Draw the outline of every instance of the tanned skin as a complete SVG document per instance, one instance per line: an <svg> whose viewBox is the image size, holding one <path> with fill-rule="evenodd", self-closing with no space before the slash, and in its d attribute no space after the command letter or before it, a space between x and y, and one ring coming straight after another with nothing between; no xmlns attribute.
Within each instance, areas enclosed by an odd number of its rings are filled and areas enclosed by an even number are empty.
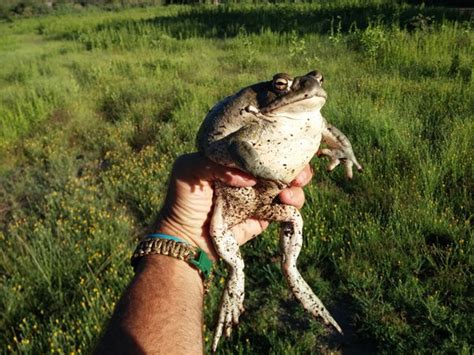
<svg viewBox="0 0 474 355"><path fill-rule="evenodd" d="M165 256L150 256L143 258L138 267L137 273L117 306L104 336L94 353L99 354L201 354L203 348L202 327L203 282L197 271L184 262L174 258Z"/></svg>
<svg viewBox="0 0 474 355"><path fill-rule="evenodd" d="M204 292L202 279L197 270L185 262L168 256L154 255L141 258L135 276L122 296L106 329L94 352L100 354L201 354L203 350L203 337L202 333ZM177 236L202 249L215 261L217 256L208 233L213 199L213 182L218 180L232 186L252 186L257 182L254 178L236 169L227 168L211 162L198 154L189 154L181 157L175 162L171 176L165 204L156 226L156 232ZM303 186L311 180L312 172L308 165L297 177L289 187L281 192L279 196L281 202L301 208L304 202ZM263 220L250 219L233 228L240 246L262 232L268 226L268 222Z"/></svg>

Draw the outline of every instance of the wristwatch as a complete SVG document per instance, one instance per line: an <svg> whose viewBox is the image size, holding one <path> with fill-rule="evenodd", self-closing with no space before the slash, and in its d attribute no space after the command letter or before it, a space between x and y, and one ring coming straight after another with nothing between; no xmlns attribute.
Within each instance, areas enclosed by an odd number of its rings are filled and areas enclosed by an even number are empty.
<svg viewBox="0 0 474 355"><path fill-rule="evenodd" d="M206 282L210 279L213 263L202 249L194 247L182 239L164 234L157 233L147 235L142 241L140 241L133 254L131 260L131 264L135 270L139 260L141 257L149 255L164 255L176 258L187 262L198 270L204 281Z"/></svg>

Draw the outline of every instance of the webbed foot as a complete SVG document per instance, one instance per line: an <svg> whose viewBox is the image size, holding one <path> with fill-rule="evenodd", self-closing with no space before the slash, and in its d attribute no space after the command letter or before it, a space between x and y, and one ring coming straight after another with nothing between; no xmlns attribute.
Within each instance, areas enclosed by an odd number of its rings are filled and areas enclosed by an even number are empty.
<svg viewBox="0 0 474 355"><path fill-rule="evenodd" d="M238 325L240 315L244 310L243 304L244 298L244 291L243 282L241 286L238 277L233 276L230 277L222 296L219 316L214 334L212 347L212 351L215 352L217 348L219 340L223 333L226 337L230 337L233 325Z"/></svg>

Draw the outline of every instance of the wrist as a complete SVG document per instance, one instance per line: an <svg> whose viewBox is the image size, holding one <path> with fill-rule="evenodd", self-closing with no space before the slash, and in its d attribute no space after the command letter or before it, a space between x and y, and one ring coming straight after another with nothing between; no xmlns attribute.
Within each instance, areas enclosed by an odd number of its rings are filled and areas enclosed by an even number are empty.
<svg viewBox="0 0 474 355"><path fill-rule="evenodd" d="M189 264L178 259L169 256L156 254L154 255L149 255L140 259L137 263L136 272L136 278L147 277L155 278L161 280L160 282L174 288L185 284L188 287L203 295L204 293L204 288L201 276L198 271Z"/></svg>
<svg viewBox="0 0 474 355"><path fill-rule="evenodd" d="M140 241L132 255L131 264L137 272L139 262L145 258L155 255L160 255L173 258L187 264L198 272L204 283L204 290L206 291L210 283L212 268L212 262L207 255L202 249L193 246L184 240L180 238L166 234L160 233L156 233L148 235Z"/></svg>
<svg viewBox="0 0 474 355"><path fill-rule="evenodd" d="M203 250L207 255L211 261L215 261L219 259L212 242L208 234L208 230L209 226L207 224L200 228L187 228L173 221L172 218L163 217L158 220L152 233L160 233L177 237L184 240L192 246Z"/></svg>
<svg viewBox="0 0 474 355"><path fill-rule="evenodd" d="M185 241L189 244L194 247L199 247L194 240L195 239L187 229L174 222L168 217L163 217L157 221L152 233L159 233L177 237Z"/></svg>

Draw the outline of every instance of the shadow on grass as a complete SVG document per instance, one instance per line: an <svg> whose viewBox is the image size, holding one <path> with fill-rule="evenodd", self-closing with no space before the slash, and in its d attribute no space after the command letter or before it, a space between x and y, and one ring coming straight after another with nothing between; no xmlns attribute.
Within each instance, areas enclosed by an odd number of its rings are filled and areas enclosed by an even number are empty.
<svg viewBox="0 0 474 355"><path fill-rule="evenodd" d="M366 28L372 21L387 25L393 24L413 29L426 25L417 16L421 13L424 19L437 22L444 19L462 21L468 21L470 16L451 9L431 7L427 8L421 8L417 6L402 6L395 4L385 4L383 5L332 7L324 8L313 6L273 6L251 7L202 7L183 12L174 17L163 18L157 17L145 21L165 28L171 35L183 37L190 32L202 37L232 37L238 35L243 29L247 33L259 33L267 28L274 32L282 33L295 31L300 34L311 33L317 33L326 34L340 26L340 32L348 32L350 28L356 26L361 29Z"/></svg>
<svg viewBox="0 0 474 355"><path fill-rule="evenodd" d="M179 39L198 37L207 38L225 38L234 37L242 33L251 34L257 34L267 30L278 33L293 33L301 34L312 33L327 34L335 32L346 33L355 28L363 29L374 23L390 26L394 25L411 30L422 29L445 20L464 22L471 19L470 13L442 7L429 7L389 3L380 5L375 4L362 6L322 5L303 5L223 6L214 7L202 6L183 9L175 16L161 15L150 19L134 20L120 20L99 24L93 31L97 32L106 31L119 31L124 30L130 33L143 34L142 27L152 27L160 32ZM60 39L77 39L78 31L60 34Z"/></svg>
<svg viewBox="0 0 474 355"><path fill-rule="evenodd" d="M324 353L337 353L347 355L377 354L379 352L376 343L369 339L361 337L358 330L354 324L353 316L358 312L357 308L350 298L351 297L346 297L343 299L339 299L330 307L328 309L332 315L338 322L345 333L342 335L328 327L326 334L320 338L321 341L324 345L322 349Z"/></svg>

